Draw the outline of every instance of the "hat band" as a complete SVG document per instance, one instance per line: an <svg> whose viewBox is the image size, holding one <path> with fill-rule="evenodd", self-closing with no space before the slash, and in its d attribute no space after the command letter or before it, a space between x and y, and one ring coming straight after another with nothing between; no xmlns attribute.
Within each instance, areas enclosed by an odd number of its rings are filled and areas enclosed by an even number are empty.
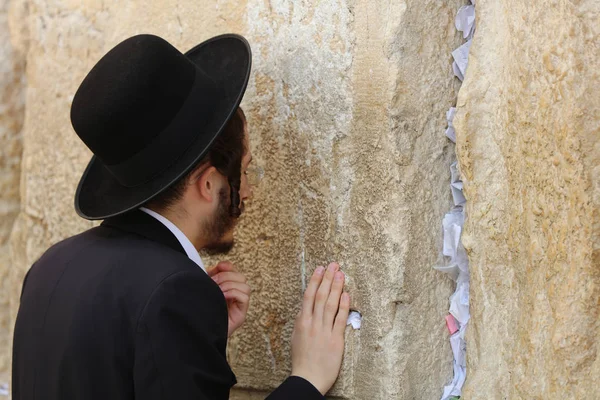
<svg viewBox="0 0 600 400"><path fill-rule="evenodd" d="M219 99L215 82L203 72L200 68L196 67L196 74L193 86L179 111L167 127L150 142L147 146L131 157L119 163L111 165L104 164L108 170L120 184L126 187L135 187L149 182L176 162L190 147L212 121L213 116L205 111L213 108L215 102Z"/></svg>

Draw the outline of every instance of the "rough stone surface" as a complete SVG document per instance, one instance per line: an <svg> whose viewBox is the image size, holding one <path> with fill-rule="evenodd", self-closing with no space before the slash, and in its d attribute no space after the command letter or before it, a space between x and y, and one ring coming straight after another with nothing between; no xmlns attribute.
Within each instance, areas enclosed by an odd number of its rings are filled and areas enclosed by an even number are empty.
<svg viewBox="0 0 600 400"><path fill-rule="evenodd" d="M267 172L238 230L238 247L232 257L255 289L247 325L230 341L229 357L240 382L231 398L253 399L277 385L290 371L289 340L306 279L317 265L338 259L348 276L354 306L364 314L363 329L349 331L343 373L331 395L349 399L436 399L451 376L451 355L443 320L453 285L434 269L441 245L440 220L451 204L448 187L452 148L444 136L445 112L456 97L458 85L451 73L449 54L461 41L454 27L454 14L463 2L431 0L393 2L358 0L330 0L318 2L272 0L218 1L165 0L160 2L88 0L13 0L12 36L27 53L27 87L20 213L11 240L13 252L8 281L11 314L15 318L22 278L30 265L50 245L92 225L76 217L72 204L76 184L90 156L69 126L69 107L78 84L97 59L122 39L142 31L159 34L184 51L209 36L231 31L246 35L254 51L253 76L243 105L248 113L254 156Z"/></svg>
<svg viewBox="0 0 600 400"><path fill-rule="evenodd" d="M4 376L9 366L9 360L4 350L8 348L8 334L10 323L10 295L8 273L10 269L9 248L9 238L12 227L19 210L19 192L20 164L22 148L20 131L22 127L24 115L24 54L11 43L8 20L8 1L0 1L0 74L1 78L0 83L0 383L8 381Z"/></svg>
<svg viewBox="0 0 600 400"><path fill-rule="evenodd" d="M455 126L457 131L459 159L468 200L466 232L463 242L469 253L471 273L471 321L467 332L468 374L464 396L469 399L600 399L600 299L600 3L595 0L534 2L523 0L477 0L477 29L471 50L466 79L460 91Z"/></svg>
<svg viewBox="0 0 600 400"><path fill-rule="evenodd" d="M51 244L91 226L73 213L72 198L77 181L90 155L69 127L69 106L77 86L94 62L117 42L135 33L148 32L162 35L183 50L210 36L231 31L246 34L254 49L254 71L244 104L249 118L253 152L267 172L238 230L238 247L231 257L248 276L255 293L247 325L230 340L229 357L240 381L231 398L242 400L260 399L289 373L289 339L305 281L316 266L337 259L347 274L355 308L364 313L363 329L347 332L347 349L342 375L331 394L345 399L435 399L451 375L451 358L443 321L452 284L431 268L439 255L441 215L450 207L448 183L452 149L443 134L445 112L456 96L457 82L452 78L449 53L461 42L452 22L461 2L432 0L391 2L359 0L296 1L170 0L159 2L88 0L11 0L0 1L0 245L0 381L8 374L11 330L25 270ZM466 78L460 92L456 120L459 159L468 199L466 232L463 241L470 254L472 317L468 331L468 379L463 397L500 399L599 398L600 283L600 5L594 0L531 2L523 0L477 0L477 27Z"/></svg>

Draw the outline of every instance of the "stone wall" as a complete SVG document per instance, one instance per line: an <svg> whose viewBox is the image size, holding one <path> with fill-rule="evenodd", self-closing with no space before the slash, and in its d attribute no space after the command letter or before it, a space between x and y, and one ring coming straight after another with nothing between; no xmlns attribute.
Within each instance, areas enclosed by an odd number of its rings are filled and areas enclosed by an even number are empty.
<svg viewBox="0 0 600 400"><path fill-rule="evenodd" d="M11 300L8 275L10 263L9 250L9 238L14 222L19 210L19 192L20 164L22 148L20 132L23 124L24 112L24 53L11 42L8 19L8 2L0 1L0 74L1 78L0 83L0 355L0 383L8 381L5 376L9 366L8 359L2 355L9 345L9 337L7 333L10 325L10 304Z"/></svg>
<svg viewBox="0 0 600 400"><path fill-rule="evenodd" d="M462 42L454 27L454 16L462 1L329 0L317 2L273 0L221 1L10 0L0 1L0 283L0 382L9 372L11 326L17 309L22 277L31 263L51 244L93 225L76 217L72 204L77 181L90 156L69 126L69 109L76 87L97 59L122 39L142 31L161 35L183 50L213 35L235 31L248 37L254 52L253 75L243 104L249 117L253 154L266 173L239 227L237 248L231 257L246 274L255 290L247 325L230 340L229 357L240 382L231 397L240 400L260 399L289 373L289 339L306 279L317 265L338 259L347 273L355 307L364 314L362 330L347 330L347 348L342 375L331 394L344 399L437 399L452 375L447 333L443 324L453 283L430 267L439 262L442 216L451 206L448 169L454 150L444 136L445 112L457 96L458 82L452 77L450 52ZM600 362L598 358L600 327L600 4L594 0L533 2L522 0L477 0L477 26L465 80L458 94L457 151L468 203L463 243L469 252L471 275L471 320L467 331L468 367L464 398L517 399L599 399Z"/></svg>
<svg viewBox="0 0 600 400"><path fill-rule="evenodd" d="M0 308L0 382L9 374L11 325L17 310L22 278L30 264L51 244L93 225L76 217L72 204L76 183L90 156L69 126L69 106L78 84L97 59L122 39L142 31L162 35L182 50L222 32L240 32L250 40L254 54L253 76L243 105L249 117L253 153L266 172L238 231L238 246L232 258L248 276L255 291L247 325L230 340L229 357L240 382L231 398L259 399L289 373L289 339L305 282L316 265L338 259L349 277L354 306L364 314L363 329L349 332L342 376L331 394L345 399L436 399L451 376L451 356L443 321L453 284L430 267L439 261L442 215L450 207L448 166L454 153L443 133L446 111L456 97L458 82L452 77L449 54L461 41L452 21L462 2L335 0L316 2L272 0L155 1L49 0L13 0L0 1ZM520 0L477 0L477 28L455 118L460 166L468 199L466 233L462 240L469 253L471 273L471 319L468 331L468 375L464 398L599 398L600 273L600 7L595 0L535 2Z"/></svg>
<svg viewBox="0 0 600 400"><path fill-rule="evenodd" d="M451 355L443 321L453 284L431 268L437 261L441 243L440 220L451 203L447 185L453 149L443 135L446 111L456 97L458 84L450 72L450 53L461 41L454 27L454 14L462 2L431 0L393 2L358 0L330 0L318 2L272 0L218 1L165 0L161 2L89 0L11 0L11 34L27 56L27 86L20 213L11 239L12 261L0 264L9 291L10 311L15 317L22 278L30 264L50 245L92 225L76 217L72 204L75 187L90 155L69 126L69 107L77 86L97 59L122 39L141 32L160 34L183 51L213 35L233 31L247 36L254 52L253 76L243 105L248 113L254 156L267 172L239 228L237 248L232 258L247 275L255 291L246 327L230 340L229 357L240 382L233 398L249 399L271 389L289 373L289 339L306 279L317 265L338 259L349 278L354 304L365 316L361 331L349 331L342 377L331 394L346 399L433 399L439 397L443 386L451 377ZM11 337L6 322L0 325L1 338ZM6 370L9 348L4 341L4 366Z"/></svg>
<svg viewBox="0 0 600 400"><path fill-rule="evenodd" d="M477 0L477 29L470 53L468 73L459 94L457 115L455 120L458 142L457 148L468 200L466 232L463 242L469 253L471 274L471 320L467 333L467 379L464 397L470 399L599 399L600 392L600 217L600 3L594 0L533 2L524 0Z"/></svg>

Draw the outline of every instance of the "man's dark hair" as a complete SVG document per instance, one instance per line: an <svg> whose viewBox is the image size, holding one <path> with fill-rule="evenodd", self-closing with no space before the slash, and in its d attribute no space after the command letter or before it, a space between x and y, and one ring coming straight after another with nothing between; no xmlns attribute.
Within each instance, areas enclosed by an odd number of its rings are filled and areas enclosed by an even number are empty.
<svg viewBox="0 0 600 400"><path fill-rule="evenodd" d="M241 167L242 159L246 151L244 140L244 127L246 120L244 113L240 106L211 146L208 152L191 171L178 181L147 203L149 206L164 209L168 208L183 197L186 188L190 181L192 175L200 168L206 165L210 165L215 167L217 171L227 178L230 188L230 201L229 212L232 217L239 217L241 213L239 192L241 179Z"/></svg>

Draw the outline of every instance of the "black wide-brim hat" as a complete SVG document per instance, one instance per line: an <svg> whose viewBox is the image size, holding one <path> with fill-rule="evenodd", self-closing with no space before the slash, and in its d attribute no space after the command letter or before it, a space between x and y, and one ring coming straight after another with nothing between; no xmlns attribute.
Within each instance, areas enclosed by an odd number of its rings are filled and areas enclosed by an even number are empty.
<svg viewBox="0 0 600 400"><path fill-rule="evenodd" d="M251 52L248 42L240 35L228 34L209 39L183 54L163 39L153 35L140 35L127 39L108 52L91 70L76 92L71 109L71 119L74 130L94 154L81 179L75 197L75 209L81 217L91 220L105 219L140 207L183 177L205 156L213 142L237 110L247 86L251 67Z"/></svg>

